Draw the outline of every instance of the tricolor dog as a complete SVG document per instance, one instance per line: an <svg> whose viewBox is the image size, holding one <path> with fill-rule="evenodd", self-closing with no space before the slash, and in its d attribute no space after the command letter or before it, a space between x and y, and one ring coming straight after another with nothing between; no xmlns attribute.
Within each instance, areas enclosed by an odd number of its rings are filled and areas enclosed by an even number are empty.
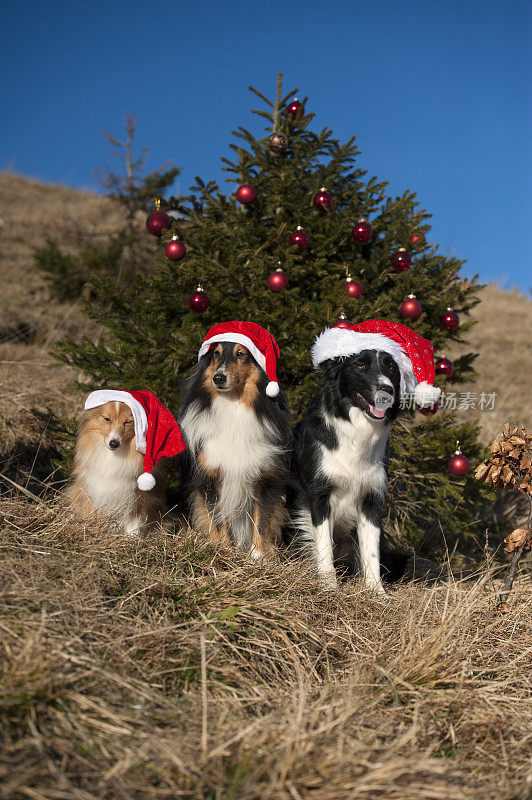
<svg viewBox="0 0 532 800"><path fill-rule="evenodd" d="M284 505L290 437L289 416L276 379L276 367L279 351L276 341L265 329L254 323L234 321L216 325L209 330L199 351L197 366L185 385L180 420L188 448L188 479L190 491L192 525L218 543L243 547L258 558L268 552L280 537L285 512Z"/></svg>
<svg viewBox="0 0 532 800"><path fill-rule="evenodd" d="M399 410L401 395L413 394L422 407L436 403L441 390L433 386L435 376L432 344L404 325L375 319L344 328L326 329L316 340L312 349L313 366L325 377L325 385L311 400L303 420L296 426L288 504L291 519L290 534L300 548L310 550L323 581L330 589L338 586L334 560L353 562L355 537L358 541L359 560L365 585L378 593L384 593L380 573L380 544L387 478L387 450L390 427Z"/></svg>

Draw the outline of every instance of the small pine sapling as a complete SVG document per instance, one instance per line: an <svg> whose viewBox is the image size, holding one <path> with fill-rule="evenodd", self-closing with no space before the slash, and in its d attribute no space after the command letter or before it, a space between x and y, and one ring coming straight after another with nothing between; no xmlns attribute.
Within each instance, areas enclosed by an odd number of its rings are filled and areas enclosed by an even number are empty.
<svg viewBox="0 0 532 800"><path fill-rule="evenodd" d="M497 608L501 613L507 613L509 609L507 602L517 571L520 560L525 551L532 549L532 435L528 434L525 428L516 426L510 431L510 424L506 422L502 435L496 438L490 445L491 456L484 460L475 471L476 478L492 485L494 490L508 489L516 491L527 498L529 506L527 528L517 528L504 539L505 551L513 554L499 597Z"/></svg>
<svg viewBox="0 0 532 800"><path fill-rule="evenodd" d="M162 195L174 182L180 171L178 167L171 167L169 162L144 175L148 149L135 150L136 117L128 113L125 117L125 135L123 141L104 131L104 136L111 148L113 156L120 162L120 168L112 168L109 164L102 170L97 170L101 184L107 191L107 196L118 203L124 210L125 218L119 229L110 236L106 235L101 242L101 235L93 231L82 236L87 244L75 254L65 253L54 239L48 238L45 245L34 252L34 262L48 284L53 295L61 301L73 300L81 297L86 300L91 297L90 282L95 279L109 280L119 287L129 283L137 273L149 271L156 262L154 243L147 240L139 219L149 208L155 195Z"/></svg>
<svg viewBox="0 0 532 800"><path fill-rule="evenodd" d="M101 184L107 191L107 195L121 204L126 209L126 229L129 234L134 234L137 230L135 219L137 212L150 210L155 196L163 195L168 188L172 186L180 171L179 167L171 167L171 159L146 175L144 171L149 152L144 146L137 153L134 147L137 119L134 115L127 113L124 117L125 137L123 141L106 132L102 134L110 146L113 156L122 166L115 172L108 163L104 170L97 170Z"/></svg>

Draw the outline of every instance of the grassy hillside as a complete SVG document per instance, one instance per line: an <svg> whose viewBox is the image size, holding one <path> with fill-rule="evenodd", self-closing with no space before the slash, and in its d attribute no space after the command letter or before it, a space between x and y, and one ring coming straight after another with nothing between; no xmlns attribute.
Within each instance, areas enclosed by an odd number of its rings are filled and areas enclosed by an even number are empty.
<svg viewBox="0 0 532 800"><path fill-rule="evenodd" d="M50 298L46 285L33 268L32 255L34 248L43 245L47 236L56 237L68 250L75 251L86 245L90 236L107 234L118 225L119 219L110 202L94 195L40 183L8 174L0 174L0 447L2 454L2 471L12 475L31 468L35 450L39 448L38 462L43 460L43 468L50 465L46 455L52 444L32 412L35 407L44 410L48 407L60 415L76 413L75 402L67 389L75 376L67 369L49 369L52 362L50 351L57 340L67 333L74 336L87 331L98 334L81 316L79 305L60 305Z"/></svg>
<svg viewBox="0 0 532 800"><path fill-rule="evenodd" d="M532 430L532 363L532 300L517 291L506 291L491 283L480 293L481 303L473 310L472 317L478 323L468 337L468 349L480 354L475 366L479 377L474 385L459 387L459 391L496 392L497 397L494 411L468 412L473 417L478 415L486 435L486 441L490 441L501 429L505 421L522 424ZM454 352L450 351L451 359Z"/></svg>
<svg viewBox="0 0 532 800"><path fill-rule="evenodd" d="M141 543L131 543L101 525L80 526L59 508L4 501L2 507L0 608L0 797L15 800L26 798L92 798L292 800L526 800L530 789L530 642L531 586L522 580L512 600L513 612L503 617L492 614L494 587L489 570L477 581L430 588L403 586L385 598L371 598L351 582L332 598L292 564L258 564L244 558L220 555L185 531L156 534Z"/></svg>
<svg viewBox="0 0 532 800"><path fill-rule="evenodd" d="M55 304L31 264L31 250L51 234L74 251L92 234L105 236L118 222L113 204L94 195L0 174L0 485L5 489L0 506L0 800L155 800L159 799L250 800L524 800L530 796L532 727L530 675L532 584L524 574L519 577L507 617L493 614L499 580L492 563L493 543L488 539L484 565L471 580L428 587L405 585L375 599L348 581L336 597L322 592L304 568L274 560L258 564L238 554L216 552L190 532L168 526L140 542L125 541L110 523L81 524L50 490L33 500L26 492L40 494L55 448L44 421L31 412L49 407L61 415L77 412L68 384L76 375L63 367L51 369L49 351L59 336L100 333L81 318L79 306ZM500 397L492 416L481 415L487 438L509 417L532 426L530 415L532 304L526 297L490 286L484 291L472 344L480 350L478 391L499 391Z"/></svg>

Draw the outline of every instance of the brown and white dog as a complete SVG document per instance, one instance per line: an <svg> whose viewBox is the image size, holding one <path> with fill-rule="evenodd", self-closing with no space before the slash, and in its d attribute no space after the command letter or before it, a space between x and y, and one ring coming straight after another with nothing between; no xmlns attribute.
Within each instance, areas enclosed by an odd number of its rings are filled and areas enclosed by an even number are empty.
<svg viewBox="0 0 532 800"><path fill-rule="evenodd" d="M124 402L111 401L101 406L83 412L80 421L77 440L72 483L66 491L73 508L84 516L95 514L108 517L116 517L127 534L133 537L141 534L146 525L161 519L164 508L164 490L165 482L161 467L155 466L156 487L148 492L140 491L136 481L143 472L143 454L137 451L132 412Z"/></svg>
<svg viewBox="0 0 532 800"><path fill-rule="evenodd" d="M122 527L129 536L139 536L150 523L160 521L165 508L164 495L167 475L161 459L176 455L186 448L178 425L169 410L150 392L145 390L133 392L109 390L100 390L90 394L86 400L78 431L72 483L66 492L73 508L84 515L96 514L118 519Z"/></svg>
<svg viewBox="0 0 532 800"><path fill-rule="evenodd" d="M200 351L198 365L184 386L180 422L188 447L188 464L187 475L190 492L192 526L220 544L244 547L256 558L266 554L281 537L281 528L284 521L284 499L286 486L290 437L289 415L275 379L275 361L279 351L274 339L261 327L252 323L231 322L216 326L210 330Z"/></svg>

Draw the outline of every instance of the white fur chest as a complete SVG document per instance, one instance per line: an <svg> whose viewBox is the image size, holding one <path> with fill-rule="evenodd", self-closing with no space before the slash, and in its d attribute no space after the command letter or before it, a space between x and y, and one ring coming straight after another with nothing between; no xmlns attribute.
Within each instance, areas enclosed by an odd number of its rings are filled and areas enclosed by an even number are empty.
<svg viewBox="0 0 532 800"><path fill-rule="evenodd" d="M189 446L196 458L202 451L205 467L220 471L221 479L215 511L216 522L229 521L235 542L239 545L251 545L251 531L252 507L261 474L275 468L275 459L283 450L275 441L275 433L258 420L254 412L241 402L217 396L209 409L201 411L195 403L185 412L180 424Z"/></svg>
<svg viewBox="0 0 532 800"><path fill-rule="evenodd" d="M358 518L363 499L370 491L383 492L386 484L386 475L383 461L389 430L381 423L370 419L357 407L351 409L349 421L326 416L327 423L335 430L338 441L338 447L331 450L322 445L322 471L334 487L331 496L331 511L336 525L342 528L351 528Z"/></svg>
<svg viewBox="0 0 532 800"><path fill-rule="evenodd" d="M253 410L242 403L222 396L214 399L210 408L200 413L194 403L186 412L181 423L185 436L196 455L201 447L203 451L206 466L212 469L218 469L225 475L238 475L241 482L251 482L256 480L262 472L272 468L280 449L274 442L274 432L270 431L261 424Z"/></svg>
<svg viewBox="0 0 532 800"><path fill-rule="evenodd" d="M126 516L131 514L136 500L136 479L138 475L138 463L126 454L114 452L102 445L83 460L83 479L87 493L91 502L95 508L109 514L121 513Z"/></svg>

